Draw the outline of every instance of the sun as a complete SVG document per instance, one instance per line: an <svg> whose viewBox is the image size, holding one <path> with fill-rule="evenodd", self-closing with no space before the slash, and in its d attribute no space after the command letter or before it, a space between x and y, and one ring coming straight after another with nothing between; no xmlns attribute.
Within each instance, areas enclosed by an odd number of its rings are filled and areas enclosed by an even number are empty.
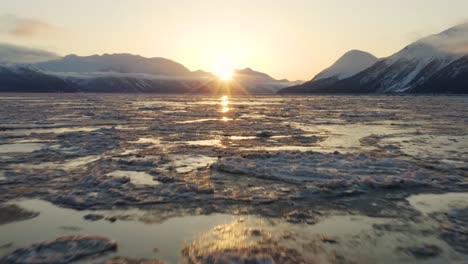
<svg viewBox="0 0 468 264"><path fill-rule="evenodd" d="M226 55L224 55L219 57L216 61L213 66L213 72L220 80L224 81L228 81L232 79L234 74L234 64L233 59Z"/></svg>
<svg viewBox="0 0 468 264"><path fill-rule="evenodd" d="M233 76L233 69L231 68L221 67L215 71L215 75L220 79L226 81L231 80Z"/></svg>

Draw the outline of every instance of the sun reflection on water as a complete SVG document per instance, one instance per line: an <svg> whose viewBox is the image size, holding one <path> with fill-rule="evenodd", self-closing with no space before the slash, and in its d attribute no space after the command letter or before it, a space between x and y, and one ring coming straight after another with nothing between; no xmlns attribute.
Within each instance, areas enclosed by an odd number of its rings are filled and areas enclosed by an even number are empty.
<svg viewBox="0 0 468 264"><path fill-rule="evenodd" d="M222 107L221 111L222 113L226 113L230 111L229 104L228 96L223 96L221 99L221 103L220 103Z"/></svg>
<svg viewBox="0 0 468 264"><path fill-rule="evenodd" d="M221 105L224 106L228 106L229 102L228 100L228 96L224 96L220 99L222 100Z"/></svg>

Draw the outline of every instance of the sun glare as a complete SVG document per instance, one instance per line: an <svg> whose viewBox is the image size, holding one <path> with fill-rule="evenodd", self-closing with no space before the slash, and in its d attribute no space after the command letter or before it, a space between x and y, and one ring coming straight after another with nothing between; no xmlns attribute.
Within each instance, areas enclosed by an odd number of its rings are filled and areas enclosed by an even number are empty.
<svg viewBox="0 0 468 264"><path fill-rule="evenodd" d="M233 70L228 68L224 68L220 69L215 72L216 76L222 80L226 81L232 79L233 74Z"/></svg>

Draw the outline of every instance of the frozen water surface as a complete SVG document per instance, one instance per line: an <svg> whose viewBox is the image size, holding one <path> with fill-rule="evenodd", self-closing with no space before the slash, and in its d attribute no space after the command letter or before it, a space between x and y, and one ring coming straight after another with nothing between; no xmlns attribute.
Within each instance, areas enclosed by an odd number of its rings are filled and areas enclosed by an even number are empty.
<svg viewBox="0 0 468 264"><path fill-rule="evenodd" d="M18 248L72 234L103 236L118 242L118 251L83 260L99 263L115 256L161 259L170 263L188 263L226 257L248 260L255 256L278 263L461 263L467 262L466 237L468 178L468 98L456 96L262 96L219 97L131 94L4 94L0 99L0 207L14 204L40 213L34 218L0 225L0 258Z"/></svg>

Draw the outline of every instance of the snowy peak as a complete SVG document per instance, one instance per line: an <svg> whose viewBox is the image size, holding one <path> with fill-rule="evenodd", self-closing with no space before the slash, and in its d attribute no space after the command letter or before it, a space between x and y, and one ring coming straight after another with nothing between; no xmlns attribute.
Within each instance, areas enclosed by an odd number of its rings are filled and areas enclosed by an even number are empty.
<svg viewBox="0 0 468 264"><path fill-rule="evenodd" d="M363 51L357 50L351 50L338 59L333 65L316 75L313 80L314 81L322 79L331 78L342 79L350 77L368 68L377 62L378 58L369 53Z"/></svg>

